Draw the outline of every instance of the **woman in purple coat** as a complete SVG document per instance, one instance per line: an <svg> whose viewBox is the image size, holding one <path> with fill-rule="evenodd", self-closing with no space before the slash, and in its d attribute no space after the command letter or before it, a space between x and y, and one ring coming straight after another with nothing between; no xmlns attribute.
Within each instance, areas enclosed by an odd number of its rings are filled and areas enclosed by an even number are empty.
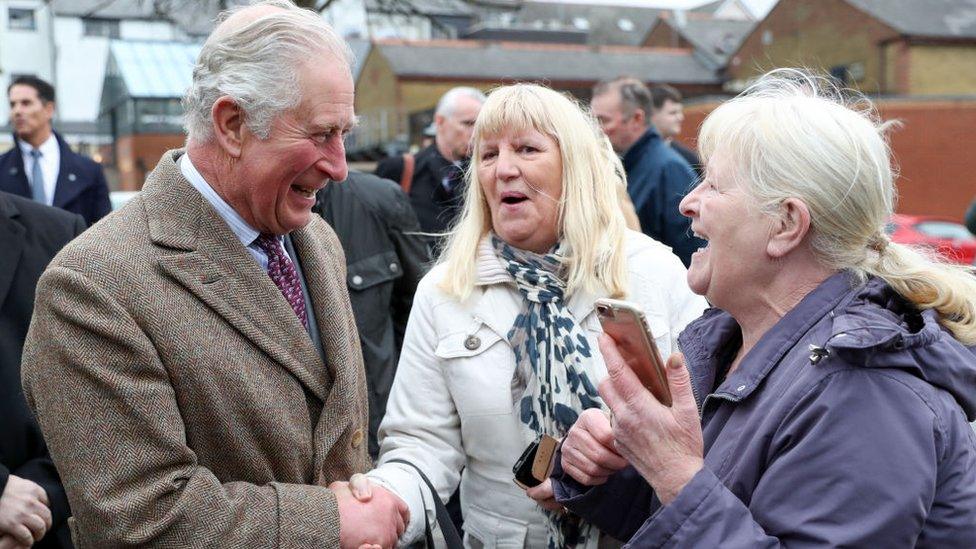
<svg viewBox="0 0 976 549"><path fill-rule="evenodd" d="M608 338L600 341L610 375L599 390L613 412L612 421L598 411L585 412L564 440L552 480L557 500L607 533L636 547L976 547L976 435L967 423L976 417L976 281L970 268L950 266L921 252L889 241L883 229L894 208L895 192L885 129L866 100L841 93L825 81L792 69L770 72L740 96L715 109L702 126L699 145L707 164L706 179L680 204L695 233L709 242L693 256L687 277L691 288L714 305L678 337L682 355L672 356L667 367L674 407L664 407L639 385Z"/></svg>

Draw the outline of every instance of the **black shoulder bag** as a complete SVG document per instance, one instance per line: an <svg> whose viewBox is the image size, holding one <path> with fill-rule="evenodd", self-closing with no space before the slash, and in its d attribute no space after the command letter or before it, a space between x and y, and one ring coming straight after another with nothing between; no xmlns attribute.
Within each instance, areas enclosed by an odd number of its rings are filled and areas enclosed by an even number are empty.
<svg viewBox="0 0 976 549"><path fill-rule="evenodd" d="M460 537L444 504L432 484L420 468L413 464L407 461L399 459L392 459L384 463L399 463L407 465L414 469L420 476L428 488L434 501L435 510L437 523L443 535L448 549L463 549L463 544ZM426 547L429 549L434 549L433 535L426 511L424 511L425 525Z"/></svg>

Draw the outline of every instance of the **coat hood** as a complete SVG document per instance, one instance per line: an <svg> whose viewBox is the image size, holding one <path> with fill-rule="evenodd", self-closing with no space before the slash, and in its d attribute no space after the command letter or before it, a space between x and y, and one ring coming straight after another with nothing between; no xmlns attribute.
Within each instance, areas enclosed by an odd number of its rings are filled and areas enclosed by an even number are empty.
<svg viewBox="0 0 976 549"><path fill-rule="evenodd" d="M970 422L976 420L976 347L967 347L954 338L951 333L938 323L938 314L933 310L919 311L881 279L873 278L855 291L855 297L841 310L837 311L826 349L848 362L865 367L895 368L906 371L951 394L963 409Z"/></svg>
<svg viewBox="0 0 976 549"><path fill-rule="evenodd" d="M744 376L744 387L757 385L788 350L801 342L804 333L830 316L820 336L818 348L854 367L897 368L948 392L961 407L970 421L976 420L976 347L964 346L939 324L937 313L932 310L920 311L880 279L872 278L859 285L850 274L841 272L829 278L807 296L761 339L751 354L763 357ZM700 394L707 394L714 383L716 372L728 364L741 344L741 331L735 319L722 309L712 308L688 326L679 337L679 344L689 366L693 384ZM745 395L730 395L736 399Z"/></svg>

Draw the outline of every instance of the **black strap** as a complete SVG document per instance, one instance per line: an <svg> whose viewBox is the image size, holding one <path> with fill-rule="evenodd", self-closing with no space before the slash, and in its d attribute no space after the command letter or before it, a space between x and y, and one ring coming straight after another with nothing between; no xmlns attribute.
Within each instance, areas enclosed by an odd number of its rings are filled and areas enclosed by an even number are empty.
<svg viewBox="0 0 976 549"><path fill-rule="evenodd" d="M437 522L440 528L446 543L448 549L463 549L463 545L460 537L455 528L452 520L444 504L432 484L420 468L410 462L400 459L391 459L384 463L399 463L407 465L413 468L420 476L428 488L433 498ZM426 510L424 511L426 544L428 549L434 549L433 536Z"/></svg>

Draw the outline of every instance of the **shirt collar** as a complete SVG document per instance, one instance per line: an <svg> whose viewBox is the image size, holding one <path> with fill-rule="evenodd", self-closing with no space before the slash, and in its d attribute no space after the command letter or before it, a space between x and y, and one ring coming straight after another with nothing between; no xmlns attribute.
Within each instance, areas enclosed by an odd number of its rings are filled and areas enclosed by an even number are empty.
<svg viewBox="0 0 976 549"><path fill-rule="evenodd" d="M50 157L53 151L58 150L58 143L53 131L48 139L43 142L38 149L42 154L42 157ZM34 147L25 140L19 139L17 141L23 155L29 156Z"/></svg>
<svg viewBox="0 0 976 549"><path fill-rule="evenodd" d="M203 177L194 166L188 154L184 154L179 160L179 166L182 174L188 181L211 205L230 228L244 246L249 247L259 235L259 231L250 226L212 187Z"/></svg>

